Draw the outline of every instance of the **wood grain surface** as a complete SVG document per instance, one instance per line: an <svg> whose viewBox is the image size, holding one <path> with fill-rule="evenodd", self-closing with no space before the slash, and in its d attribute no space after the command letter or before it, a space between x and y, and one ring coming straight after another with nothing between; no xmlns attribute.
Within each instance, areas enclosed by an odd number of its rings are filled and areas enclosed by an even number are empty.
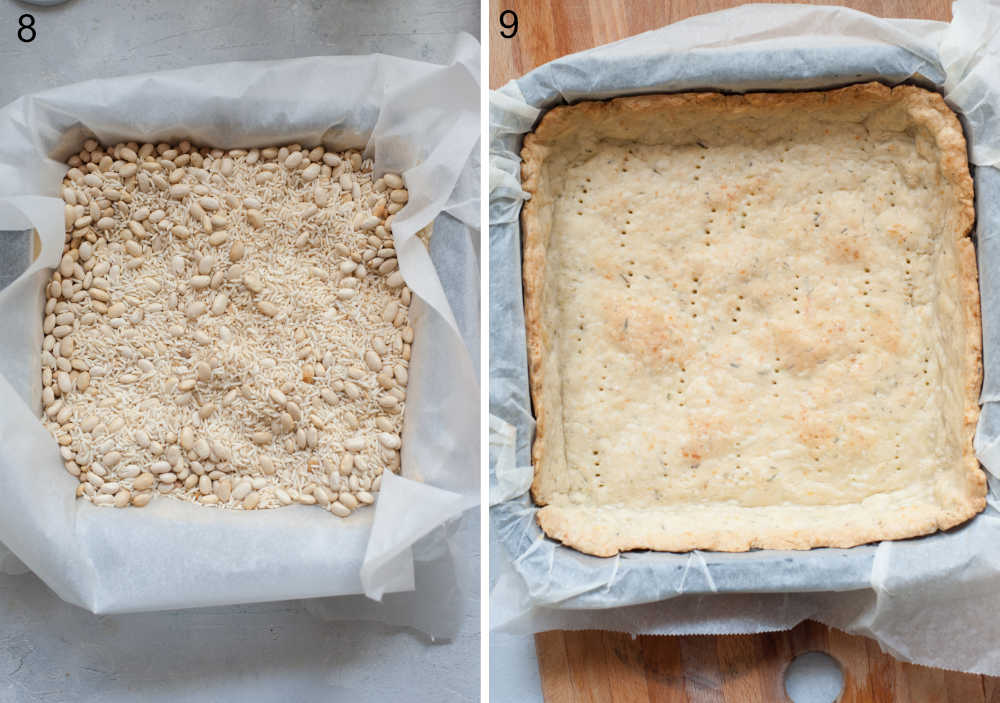
<svg viewBox="0 0 1000 703"><path fill-rule="evenodd" d="M496 88L538 66L561 56L597 46L676 22L693 15L711 12L742 4L727 0L490 0L489 33L490 68L490 88ZM842 5L883 17L903 17L949 21L951 17L950 0L851 0L844 2L813 2L809 4ZM500 14L506 9L516 12L518 19L518 31L512 39L501 38Z"/></svg>
<svg viewBox="0 0 1000 703"><path fill-rule="evenodd" d="M839 703L902 701L910 703L1000 703L999 679L952 672L899 662L881 651L875 642L807 621L790 631L757 635L703 636L641 636L634 638L625 634L595 631L541 633L535 637L543 692L546 703L763 703L788 701L783 682L785 668L796 655L816 651L828 653L838 661L844 674L844 686Z"/></svg>
<svg viewBox="0 0 1000 703"><path fill-rule="evenodd" d="M843 703L878 701L1000 703L1000 679L950 672L898 662L882 652L873 640L846 634L814 622L805 622L791 631L749 636L632 637L618 633L594 631L541 633L535 637L544 698L549 703L748 703L788 700L783 687L784 670L796 655L810 651L825 651L838 660L844 673ZM490 0L489 37L491 89L557 57L617 40L689 17L741 4L727 0ZM886 17L904 17L950 21L950 0L853 0L846 2L830 2ZM518 14L518 32L512 39L501 38L500 12L510 9Z"/></svg>

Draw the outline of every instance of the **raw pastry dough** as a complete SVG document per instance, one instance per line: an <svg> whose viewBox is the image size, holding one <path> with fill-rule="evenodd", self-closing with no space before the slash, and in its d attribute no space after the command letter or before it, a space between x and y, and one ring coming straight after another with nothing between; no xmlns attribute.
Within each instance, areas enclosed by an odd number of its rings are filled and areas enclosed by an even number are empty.
<svg viewBox="0 0 1000 703"><path fill-rule="evenodd" d="M961 126L939 95L914 87L870 83L831 91L730 96L713 93L640 96L553 108L524 142L523 184L532 197L523 207L524 273L531 387L537 422L533 454L538 521L548 535L589 554L610 555L629 548L662 550L841 547L925 534L959 524L985 508L986 481L971 448L981 379L981 339L975 253L968 235L974 218L973 191Z"/></svg>

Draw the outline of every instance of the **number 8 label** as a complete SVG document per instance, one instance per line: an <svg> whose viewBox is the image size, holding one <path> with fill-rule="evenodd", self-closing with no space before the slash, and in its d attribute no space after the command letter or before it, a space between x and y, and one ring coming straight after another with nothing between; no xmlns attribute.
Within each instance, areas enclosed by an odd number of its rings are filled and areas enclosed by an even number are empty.
<svg viewBox="0 0 1000 703"><path fill-rule="evenodd" d="M17 34L19 40L26 43L32 42L36 36L36 32L34 28L35 19L34 19L33 15L27 13L19 16L19 28Z"/></svg>

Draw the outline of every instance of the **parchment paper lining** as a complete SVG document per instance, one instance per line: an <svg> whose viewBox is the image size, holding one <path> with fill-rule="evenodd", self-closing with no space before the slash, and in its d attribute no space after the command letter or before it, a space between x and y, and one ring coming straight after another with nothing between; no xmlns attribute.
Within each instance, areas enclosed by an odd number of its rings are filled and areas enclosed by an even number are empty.
<svg viewBox="0 0 1000 703"><path fill-rule="evenodd" d="M454 574L441 559L450 552L448 523L479 502L478 300L479 45L464 34L456 42L454 59L446 67L386 56L322 57L270 62L239 62L75 84L19 99L0 110L0 230L36 228L42 243L41 255L0 296L0 392L6 400L0 410L0 540L64 599L100 614L362 593L376 599L415 587L415 562L437 564L431 589L380 614L324 604L323 617L362 617L406 622L441 637L458 627L456 617L436 603L442 592L454 595ZM393 223L401 272L416 296L412 314L415 336L404 430L403 476L386 476L375 510L360 510L344 521L304 505L252 513L210 509L171 500L155 500L145 509L110 510L72 499L74 479L65 473L55 443L37 419L40 394L39 365L42 288L63 247L62 202L57 197L66 166L59 162L92 134L103 142L181 140L225 148L303 143L336 149L361 148L374 158L377 175L389 169L405 173L411 201ZM430 254L413 234L434 220L435 234ZM401 611L424 606L434 617L413 617Z"/></svg>
<svg viewBox="0 0 1000 703"><path fill-rule="evenodd" d="M1000 170L1000 131L993 117L1000 109L1000 77L991 69L1000 50L1000 7L957 1L952 23L882 19L839 7L756 5L705 15L544 65L492 94L490 114L490 287L491 539L497 550L491 599L492 627L510 632L599 628L653 634L746 633L789 628L807 617L875 638L895 656L927 665L1000 675L1000 654L992 645L1000 636L1000 521L997 498L1000 469L1000 330L996 320L1000 291ZM977 193L977 241L982 294L985 379L981 398L984 406L974 446L991 475L987 510L959 529L923 538L841 549L820 549L807 552L758 551L743 554L634 552L607 559L587 556L546 539L537 526L529 496L531 419L526 366L518 216L522 199L518 155L523 137L544 110L563 102L650 92L788 90L829 88L877 79L891 86L905 81L940 91L961 116L969 140Z"/></svg>

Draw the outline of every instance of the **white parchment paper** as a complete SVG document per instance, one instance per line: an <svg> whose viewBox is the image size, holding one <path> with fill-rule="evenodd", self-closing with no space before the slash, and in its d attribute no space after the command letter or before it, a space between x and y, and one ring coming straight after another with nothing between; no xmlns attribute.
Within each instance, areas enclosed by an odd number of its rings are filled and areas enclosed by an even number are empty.
<svg viewBox="0 0 1000 703"><path fill-rule="evenodd" d="M364 593L373 599L415 589L415 564L436 563L436 577L424 578L437 593L454 593L440 559L450 550L448 523L479 502L478 283L479 45L471 36L459 36L452 62L443 66L386 56L321 57L269 62L238 62L76 84L25 97L0 109L0 230L35 229L42 249L29 268L0 295L0 541L63 598L98 614ZM246 512L212 509L161 498L142 509L107 510L73 498L74 479L65 473L55 444L39 421L41 322L44 281L60 259L64 236L59 188L66 168L61 161L92 134L104 143L182 140L228 149L299 143L335 149L362 148L375 159L375 172L398 171L405 174L411 200L394 220L393 232L402 274L416 296L410 312L415 333L403 435L402 476L385 475L375 510L359 510L345 520L305 506ZM444 637L456 616L441 610L411 616L397 611L427 606L427 597L395 600L387 617L354 605L354 616L405 622ZM435 229L430 253L414 234L433 221ZM323 616L351 617L334 604L325 603ZM5 571L20 568L16 559L0 559Z"/></svg>
<svg viewBox="0 0 1000 703"><path fill-rule="evenodd" d="M1000 532L997 496L1000 471L1000 242L1000 124L995 118L1000 112L1000 6L972 0L954 3L954 22L881 19L841 7L790 5L753 5L701 16L547 64L492 93L490 109L490 335L491 539L505 557L498 560L491 600L493 628L513 632L597 628L656 634L747 633L790 628L807 617L874 638L898 658L940 667L1000 676ZM587 556L546 539L534 521L534 508L526 492L531 479L529 450L533 427L527 381L518 217L525 194L520 189L518 156L523 136L549 107L586 98L705 89L735 91L828 88L872 80L894 85L905 81L941 91L964 121L977 188L977 242L982 294L985 377L976 446L981 461L992 474L987 510L959 529L922 538L842 549L681 554L634 552L607 559Z"/></svg>

